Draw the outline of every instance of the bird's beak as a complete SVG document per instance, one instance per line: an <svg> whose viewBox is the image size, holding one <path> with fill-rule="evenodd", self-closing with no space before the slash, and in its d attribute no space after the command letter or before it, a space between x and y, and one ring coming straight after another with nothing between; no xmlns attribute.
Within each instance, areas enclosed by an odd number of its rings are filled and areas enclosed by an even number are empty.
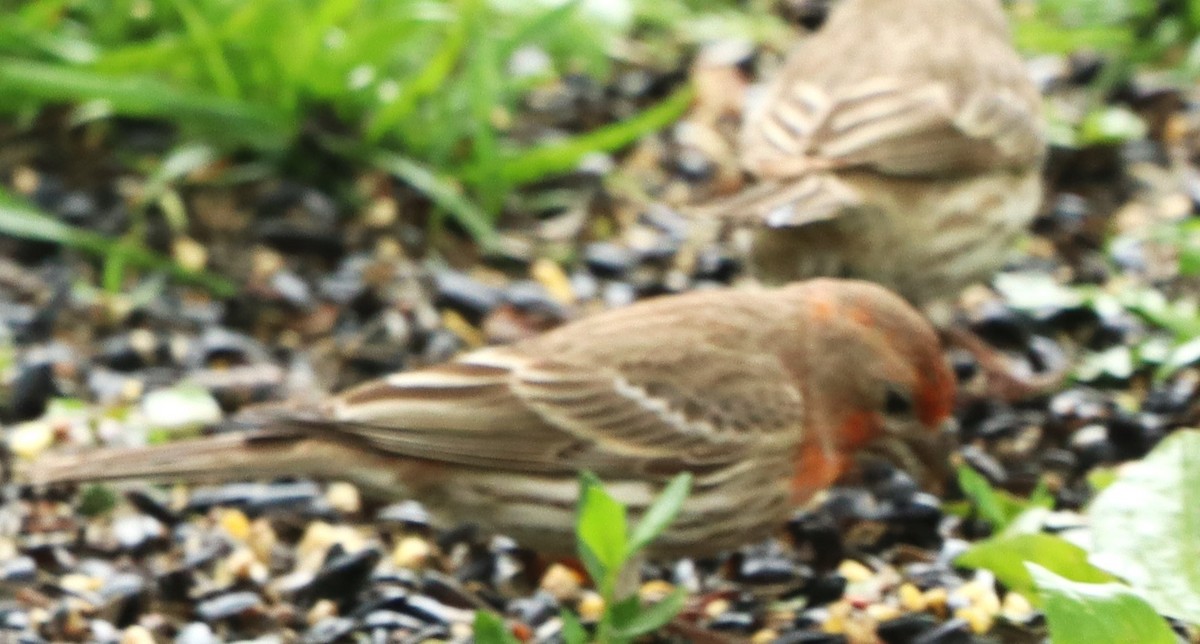
<svg viewBox="0 0 1200 644"><path fill-rule="evenodd" d="M941 493L951 472L950 457L957 439L958 429L957 422L951 417L933 432L924 427L919 430L889 433L864 450L863 454L869 458L880 458L907 472L927 491Z"/></svg>

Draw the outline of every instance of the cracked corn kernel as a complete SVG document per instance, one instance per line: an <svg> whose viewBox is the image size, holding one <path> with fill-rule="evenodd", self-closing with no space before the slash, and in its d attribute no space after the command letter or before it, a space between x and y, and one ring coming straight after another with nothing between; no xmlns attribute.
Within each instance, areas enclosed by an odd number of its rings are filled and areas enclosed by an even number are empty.
<svg viewBox="0 0 1200 644"><path fill-rule="evenodd" d="M847 559L842 562L838 567L837 571L850 583L857 583L866 581L872 578L873 573L870 568L855 560Z"/></svg>
<svg viewBox="0 0 1200 644"><path fill-rule="evenodd" d="M900 604L904 609L913 612L922 612L926 609L928 604L924 595L913 583L904 583L899 588L897 593Z"/></svg>
<svg viewBox="0 0 1200 644"><path fill-rule="evenodd" d="M561 564L556 563L550 566L542 576L539 587L560 602L567 602L572 601L579 597L582 586L583 579L579 572Z"/></svg>
<svg viewBox="0 0 1200 644"><path fill-rule="evenodd" d="M246 515L239 510L233 509L227 509L220 512L218 520L219 525L224 529L229 536L239 541L244 541L250 536L250 522Z"/></svg>
<svg viewBox="0 0 1200 644"><path fill-rule="evenodd" d="M585 591L582 595L578 604L577 608L581 621L588 623L598 622L605 608L603 598L598 594L592 591Z"/></svg>
<svg viewBox="0 0 1200 644"><path fill-rule="evenodd" d="M392 562L400 568L413 569L420 569L425 566L432 552L430 545L425 539L414 536L408 536L399 541L393 551L392 556Z"/></svg>
<svg viewBox="0 0 1200 644"><path fill-rule="evenodd" d="M993 615L978 606L969 606L957 610L954 614L956 618L964 620L970 627L973 633L978 634L984 634L990 630L994 621Z"/></svg>

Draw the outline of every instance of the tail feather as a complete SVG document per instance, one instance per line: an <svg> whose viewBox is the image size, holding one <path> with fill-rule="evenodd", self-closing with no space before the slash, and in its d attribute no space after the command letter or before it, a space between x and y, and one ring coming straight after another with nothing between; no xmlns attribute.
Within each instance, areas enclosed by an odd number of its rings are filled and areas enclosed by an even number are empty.
<svg viewBox="0 0 1200 644"><path fill-rule="evenodd" d="M755 224L775 227L784 226L798 226L835 217L846 209L858 203L859 198L853 189L840 180L828 174L814 174L806 177L789 180L764 180L727 198L693 210L690 214L697 219L718 219L737 224Z"/></svg>
<svg viewBox="0 0 1200 644"><path fill-rule="evenodd" d="M352 467L348 465L369 465L368 461L377 457L362 450L330 441L280 433L242 433L238 432L148 447L110 448L67 454L52 454L32 462L16 464L16 482L37 486L89 482L106 482L137 479L158 482L212 483L293 476L350 480L367 467ZM388 481L387 487L395 487L395 481Z"/></svg>

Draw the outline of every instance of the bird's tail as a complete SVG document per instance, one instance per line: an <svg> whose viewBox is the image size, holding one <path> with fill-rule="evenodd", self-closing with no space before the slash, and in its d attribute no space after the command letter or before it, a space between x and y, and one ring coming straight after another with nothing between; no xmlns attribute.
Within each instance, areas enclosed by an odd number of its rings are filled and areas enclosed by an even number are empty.
<svg viewBox="0 0 1200 644"><path fill-rule="evenodd" d="M860 198L847 184L830 174L821 173L793 179L765 179L730 196L690 210L688 214L695 220L714 219L737 225L764 225L772 227L784 227L799 226L832 218L847 208L859 202Z"/></svg>
<svg viewBox="0 0 1200 644"><path fill-rule="evenodd" d="M139 479L157 482L209 483L300 475L318 478L354 479L351 463L365 465L373 456L353 447L296 433L282 432L234 432L149 447L111 448L67 454L52 454L33 461L14 464L14 478L17 483L38 486L72 483L97 482Z"/></svg>

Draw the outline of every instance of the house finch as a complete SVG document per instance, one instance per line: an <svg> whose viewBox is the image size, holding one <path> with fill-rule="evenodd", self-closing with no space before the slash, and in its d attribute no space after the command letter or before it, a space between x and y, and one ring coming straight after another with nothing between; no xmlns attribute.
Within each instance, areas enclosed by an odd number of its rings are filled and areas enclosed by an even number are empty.
<svg viewBox="0 0 1200 644"><path fill-rule="evenodd" d="M683 470L694 473L695 485L678 519L656 545L660 554L708 554L761 537L786 520L797 503L841 475L859 449L877 449L907 460L949 418L956 388L931 326L901 298L872 283L816 279L779 289L711 290L650 300L583 319L513 345L470 352L447 364L368 382L335 396L311 412L276 415L259 430L224 434L154 447L106 449L72 456L49 456L31 464L21 477L35 484L113 479L222 480L298 474L352 481L370 493L419 499L444 520L474 520L511 536L530 547L550 552L571 551L578 470L592 470L635 515L643 511L666 481Z"/></svg>
<svg viewBox="0 0 1200 644"><path fill-rule="evenodd" d="M1040 172L1046 147L1040 119L1040 96L1011 45L1005 16L998 0L842 0L821 29L790 53L780 72L745 113L740 160L758 184L697 214L755 227L748 260L755 277L771 283L822 275L861 278L884 284L919 305L958 293L967 284L985 279L1001 266L1008 248L1031 219L1041 200Z"/></svg>

